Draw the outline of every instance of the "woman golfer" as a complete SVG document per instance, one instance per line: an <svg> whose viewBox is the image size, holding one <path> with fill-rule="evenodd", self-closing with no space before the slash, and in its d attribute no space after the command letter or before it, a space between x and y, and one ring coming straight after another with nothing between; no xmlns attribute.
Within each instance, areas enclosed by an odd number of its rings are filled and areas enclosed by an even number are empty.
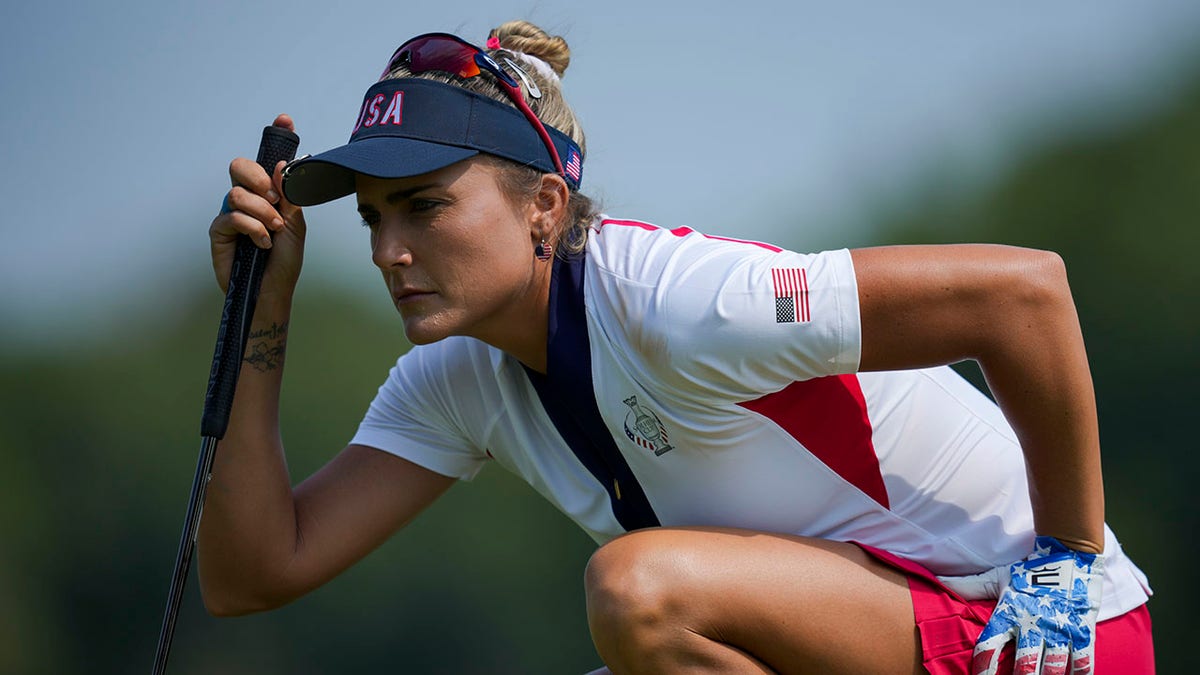
<svg viewBox="0 0 1200 675"><path fill-rule="evenodd" d="M1089 367L1062 261L1054 253L984 245L895 247L801 254L766 245L602 216L579 190L584 171L584 136L559 87L570 54L564 41L521 21L495 29L483 49L446 34L421 35L400 46L361 103L349 144L266 173L246 158L231 163L233 187L210 230L217 280L225 286L237 234L272 247L223 453L217 459L198 542L204 600L215 615L275 608L321 585L383 542L457 481L495 461L523 478L600 543L585 572L589 626L598 652L612 673L778 672L783 673L1146 673L1154 670L1145 580L1104 523L1098 428ZM301 263L305 225L300 208L353 194L370 236L372 253L414 346L392 368L349 446L301 485L290 486L278 425L280 382L291 302ZM943 364L977 359L999 407Z"/></svg>

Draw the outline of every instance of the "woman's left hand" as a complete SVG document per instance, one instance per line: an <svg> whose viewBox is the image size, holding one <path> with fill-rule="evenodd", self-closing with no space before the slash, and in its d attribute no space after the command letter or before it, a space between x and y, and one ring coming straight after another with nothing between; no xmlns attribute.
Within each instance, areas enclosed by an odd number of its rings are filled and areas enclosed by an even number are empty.
<svg viewBox="0 0 1200 675"><path fill-rule="evenodd" d="M1036 538L1035 550L1026 560L1012 565L1008 582L1003 589L991 618L978 639L973 656L971 672L977 675L996 675L1001 650L1010 641L1015 643L1015 674L1081 675L1093 673L1096 625L1100 604L1104 563L1104 555L1073 551L1051 536Z"/></svg>

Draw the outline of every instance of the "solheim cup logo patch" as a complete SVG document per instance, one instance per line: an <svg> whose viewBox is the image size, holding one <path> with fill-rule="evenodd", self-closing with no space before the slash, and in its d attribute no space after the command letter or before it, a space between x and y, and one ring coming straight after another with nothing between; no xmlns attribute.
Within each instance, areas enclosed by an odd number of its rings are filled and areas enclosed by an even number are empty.
<svg viewBox="0 0 1200 675"><path fill-rule="evenodd" d="M642 448L652 451L657 457L673 449L669 442L666 430L662 423L654 412L638 403L636 396L631 396L623 401L630 409L624 420L624 430L628 438Z"/></svg>

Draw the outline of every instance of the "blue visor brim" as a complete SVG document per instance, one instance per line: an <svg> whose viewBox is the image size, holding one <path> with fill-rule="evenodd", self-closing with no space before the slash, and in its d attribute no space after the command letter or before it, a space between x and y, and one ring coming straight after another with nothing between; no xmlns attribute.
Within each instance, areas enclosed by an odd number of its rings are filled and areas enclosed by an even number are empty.
<svg viewBox="0 0 1200 675"><path fill-rule="evenodd" d="M299 206L312 206L344 197L355 192L356 174L389 179L410 177L434 171L479 154L478 150L438 144L414 139L383 136L359 139L360 140L299 161L288 167L284 187L285 195L290 202Z"/></svg>

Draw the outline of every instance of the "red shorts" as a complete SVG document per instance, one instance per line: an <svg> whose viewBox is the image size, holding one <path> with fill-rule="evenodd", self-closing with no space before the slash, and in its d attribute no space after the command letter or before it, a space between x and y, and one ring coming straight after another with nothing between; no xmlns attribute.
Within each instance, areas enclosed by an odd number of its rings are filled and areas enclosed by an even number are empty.
<svg viewBox="0 0 1200 675"><path fill-rule="evenodd" d="M968 675L975 642L989 619L995 605L995 600L966 601L942 585L932 573L918 564L905 560L885 551L861 544L856 544L872 557L904 573L907 577L914 608L915 621L919 631L925 667L931 675ZM1145 604L1124 614L1101 622L1097 625L1095 661L1097 674L1152 675L1155 671L1150 616ZM1002 651L998 673L1013 673L1013 649L1010 644Z"/></svg>

